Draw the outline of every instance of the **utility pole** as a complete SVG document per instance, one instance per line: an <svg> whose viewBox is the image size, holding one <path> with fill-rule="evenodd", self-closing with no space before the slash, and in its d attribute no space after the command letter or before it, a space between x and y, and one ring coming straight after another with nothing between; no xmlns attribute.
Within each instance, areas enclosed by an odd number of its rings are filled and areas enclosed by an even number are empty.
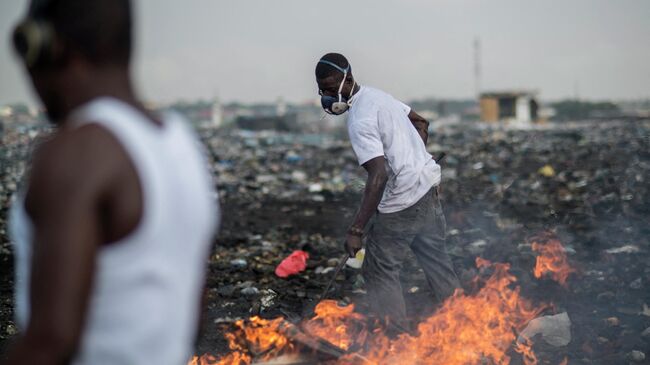
<svg viewBox="0 0 650 365"><path fill-rule="evenodd" d="M475 95L478 100L480 98L481 88L481 58L480 51L481 53L480 40L478 37L475 37L473 44L474 54L474 75L475 79L474 81L475 91Z"/></svg>

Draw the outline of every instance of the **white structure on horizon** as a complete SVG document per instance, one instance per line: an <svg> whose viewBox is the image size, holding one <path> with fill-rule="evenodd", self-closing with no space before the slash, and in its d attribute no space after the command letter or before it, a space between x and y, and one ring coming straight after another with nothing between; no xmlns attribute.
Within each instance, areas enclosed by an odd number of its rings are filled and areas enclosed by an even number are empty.
<svg viewBox="0 0 650 365"><path fill-rule="evenodd" d="M218 128L222 126L223 124L223 111L222 106L218 97L215 97L215 98L212 105L212 126Z"/></svg>
<svg viewBox="0 0 650 365"><path fill-rule="evenodd" d="M287 104L282 97L279 97L276 106L276 115L280 116L284 116L287 112Z"/></svg>
<svg viewBox="0 0 650 365"><path fill-rule="evenodd" d="M531 109L531 103L533 100L533 96L529 94L523 94L516 98L516 109L514 118L517 122L522 123L529 123L533 121L533 118Z"/></svg>

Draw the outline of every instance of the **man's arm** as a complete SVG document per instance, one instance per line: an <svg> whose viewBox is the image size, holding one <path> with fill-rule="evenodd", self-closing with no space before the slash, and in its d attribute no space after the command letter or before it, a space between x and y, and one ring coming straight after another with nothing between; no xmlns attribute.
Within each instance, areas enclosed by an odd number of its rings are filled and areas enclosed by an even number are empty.
<svg viewBox="0 0 650 365"><path fill-rule="evenodd" d="M368 174L361 205L346 239L346 249L351 256L354 256L361 247L361 233L372 215L375 213L383 195L388 177L385 168L385 163L384 156L379 156L370 160L363 164Z"/></svg>
<svg viewBox="0 0 650 365"><path fill-rule="evenodd" d="M80 146L77 138L64 138L51 142L35 159L26 200L26 207L34 225L33 254L31 268L29 321L27 327L8 351L6 364L64 364L71 361L76 351L81 335L94 275L97 248L101 240L100 235L98 211L98 196L102 183L97 179L102 177L93 173L102 162L89 159L88 144L93 142L92 136L82 133L76 137L89 138Z"/></svg>
<svg viewBox="0 0 650 365"><path fill-rule="evenodd" d="M422 139L426 146L428 139L428 132L429 122L421 116L412 110L408 113L408 117Z"/></svg>

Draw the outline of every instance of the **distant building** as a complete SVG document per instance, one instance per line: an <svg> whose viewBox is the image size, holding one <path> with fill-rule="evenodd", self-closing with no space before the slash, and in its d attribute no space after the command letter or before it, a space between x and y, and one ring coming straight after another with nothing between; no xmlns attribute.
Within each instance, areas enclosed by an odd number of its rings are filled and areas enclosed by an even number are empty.
<svg viewBox="0 0 650 365"><path fill-rule="evenodd" d="M284 115L259 115L253 116L241 115L236 118L236 124L238 128L249 130L265 130L288 131L292 131L296 130L298 126L297 121L297 114L293 113L289 113Z"/></svg>
<svg viewBox="0 0 650 365"><path fill-rule="evenodd" d="M491 122L524 123L539 122L538 109L538 105L535 93L526 91L509 91L505 92L485 92L480 94L480 121Z"/></svg>

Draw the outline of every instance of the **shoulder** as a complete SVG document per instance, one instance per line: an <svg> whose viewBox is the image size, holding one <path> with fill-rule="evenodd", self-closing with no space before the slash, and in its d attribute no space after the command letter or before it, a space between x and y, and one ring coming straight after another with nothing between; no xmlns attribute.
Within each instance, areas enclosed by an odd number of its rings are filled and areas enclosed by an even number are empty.
<svg viewBox="0 0 650 365"><path fill-rule="evenodd" d="M375 96L374 89L364 86L363 87L354 100L349 112L350 112L348 119L348 124L354 124L362 120L372 119L376 119L378 108L380 104Z"/></svg>
<svg viewBox="0 0 650 365"><path fill-rule="evenodd" d="M392 107L396 103L398 102L393 96L382 90L372 87L364 86L363 92L359 99L359 106L357 109L364 115L371 113L373 114L383 109Z"/></svg>
<svg viewBox="0 0 650 365"><path fill-rule="evenodd" d="M364 87L366 90L366 94L368 98L376 102L383 102L390 99L394 99L391 95L384 91L380 89L372 87Z"/></svg>
<svg viewBox="0 0 650 365"><path fill-rule="evenodd" d="M46 141L35 151L34 158L33 169L52 170L55 166L57 171L64 171L73 170L80 167L89 167L96 164L96 162L106 162L105 159L120 149L120 145L116 138L107 129L96 123L88 123L76 128L68 128L64 127L55 133L51 138Z"/></svg>
<svg viewBox="0 0 650 365"><path fill-rule="evenodd" d="M28 199L46 200L55 195L62 197L81 196L94 193L100 190L108 183L123 161L124 154L119 143L111 133L103 127L95 123L89 123L74 129L64 127L37 148L34 154L29 180Z"/></svg>

